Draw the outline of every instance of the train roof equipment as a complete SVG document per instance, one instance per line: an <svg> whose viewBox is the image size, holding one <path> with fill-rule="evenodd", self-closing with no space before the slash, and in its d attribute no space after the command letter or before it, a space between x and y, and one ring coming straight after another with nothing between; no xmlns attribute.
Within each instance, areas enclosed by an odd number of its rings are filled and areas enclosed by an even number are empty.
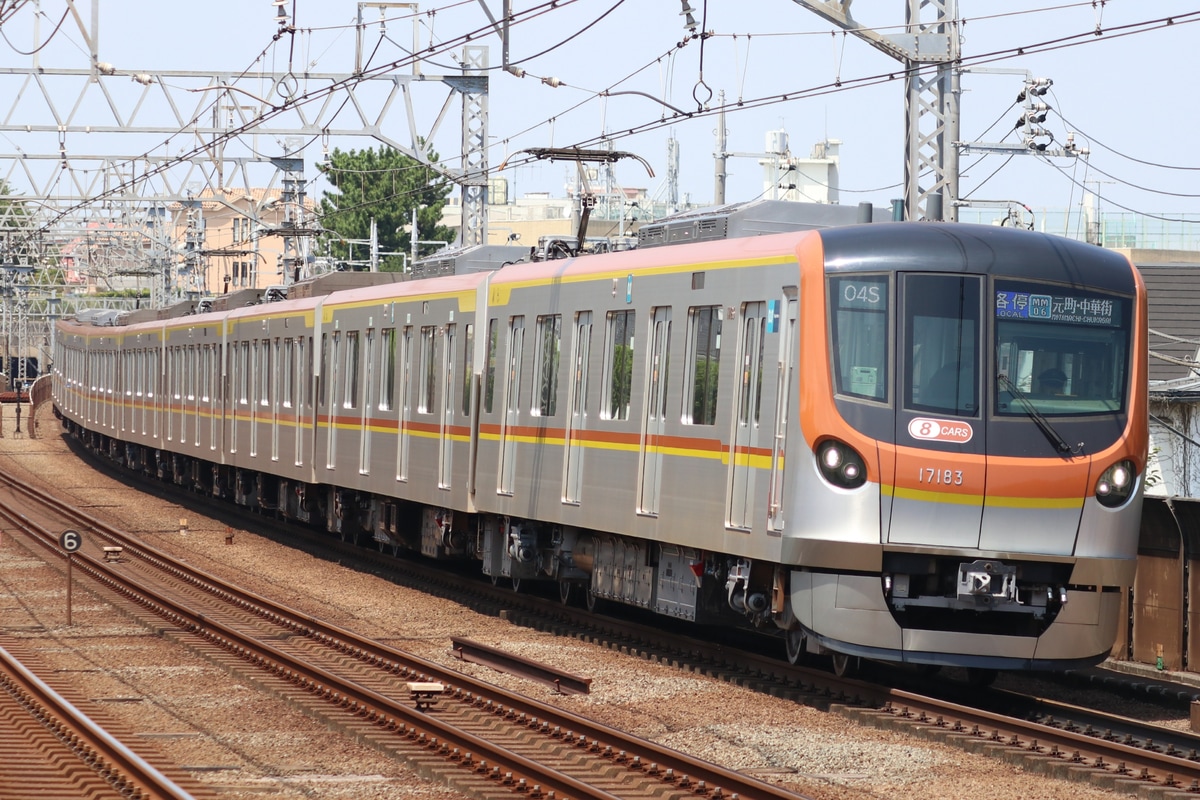
<svg viewBox="0 0 1200 800"><path fill-rule="evenodd" d="M644 248L797 231L837 227L866 222L890 221L890 213L866 203L853 206L771 200L757 200L682 212L642 226L638 232L638 248Z"/></svg>

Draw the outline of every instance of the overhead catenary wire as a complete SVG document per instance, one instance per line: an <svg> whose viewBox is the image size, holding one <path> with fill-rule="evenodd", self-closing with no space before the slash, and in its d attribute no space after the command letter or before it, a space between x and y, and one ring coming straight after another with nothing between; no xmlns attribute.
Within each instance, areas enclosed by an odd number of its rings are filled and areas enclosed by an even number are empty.
<svg viewBox="0 0 1200 800"><path fill-rule="evenodd" d="M207 153L214 147L248 132L281 113L325 97L333 92L350 87L365 79L411 64L415 58L411 56L372 68L365 69L359 74L304 93L265 110L253 121L239 125L199 145L195 145L172 159L166 159L147 169L137 178L124 180L84 201L75 203L59 210L48 218L41 227L28 232L27 236L38 236L69 214L97 202L101 202L128 190L137 183L166 172L175 165ZM580 0L545 0L547 1L521 12L514 12L514 18L524 19L533 18L560 7L578 2ZM457 36L445 47L453 47L473 41L492 29L489 25ZM144 156L139 156L122 163L136 165ZM168 147L175 136L171 136L160 147ZM187 131L183 129L177 135L186 135ZM206 107L211 112L212 104ZM194 118L188 125L196 123Z"/></svg>
<svg viewBox="0 0 1200 800"><path fill-rule="evenodd" d="M1146 20L1101 31L1090 31L964 58L963 64L989 63L1013 56L1052 51L1096 41L1133 35L1168 26L1186 24L1200 20L1199 11ZM925 72L925 68L920 67L910 70L900 70L775 94L687 113L686 117L706 116L724 111L733 112L899 80L905 80ZM236 127L203 146L186 151L176 159L177 163L199 156L203 150L246 133L280 113L312 102L351 85L358 80L410 64L415 59L403 58L366 70L363 75L299 94L267 109L253 121ZM660 115L659 119L634 125L619 131L602 133L575 143L582 147L602 141L624 138L676 123L682 116ZM165 161L135 178L124 181L88 201L101 200L128 189L131 183L151 178L169 169L172 162ZM553 0L512 16L526 19L578 1L574 0ZM430 50L445 51L458 44L476 40L490 31L490 26L484 26ZM527 127L526 131L549 124L549 119ZM62 211L68 213L88 204L79 203ZM62 218L61 214L51 219L50 224ZM422 59L434 53L422 51ZM601 97L597 92L589 100ZM512 165L519 166L525 162L517 161ZM565 111L551 117L555 120ZM572 107L584 105L586 100Z"/></svg>

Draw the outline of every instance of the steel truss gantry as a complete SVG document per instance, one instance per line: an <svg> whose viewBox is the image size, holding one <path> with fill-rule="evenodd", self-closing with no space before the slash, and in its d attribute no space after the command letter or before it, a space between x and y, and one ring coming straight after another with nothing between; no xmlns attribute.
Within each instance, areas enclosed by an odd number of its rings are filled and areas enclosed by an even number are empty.
<svg viewBox="0 0 1200 800"><path fill-rule="evenodd" d="M906 81L904 202L906 219L957 220L958 180L959 103L958 64L961 52L956 0L905 0L905 31L898 34L882 34L861 25L850 16L851 0L793 0L902 63Z"/></svg>

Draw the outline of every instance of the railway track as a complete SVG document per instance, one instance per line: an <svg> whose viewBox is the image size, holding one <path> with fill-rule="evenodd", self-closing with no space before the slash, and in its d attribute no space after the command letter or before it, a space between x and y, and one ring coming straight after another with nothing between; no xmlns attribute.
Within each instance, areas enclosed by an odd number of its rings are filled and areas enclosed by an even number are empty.
<svg viewBox="0 0 1200 800"><path fill-rule="evenodd" d="M376 748L406 759L419 771L475 796L489 796L499 791L575 800L654 797L759 798L763 800L793 800L794 793L651 743L377 643L226 584L131 537L97 519L60 505L54 497L7 479L0 484L0 513L10 526L26 529L48 550L57 549L57 531L67 526L83 533L87 543L75 556L74 571L137 605L144 621L167 631L244 677Z"/></svg>
<svg viewBox="0 0 1200 800"><path fill-rule="evenodd" d="M916 736L932 736L1060 775L1127 792L1200 788L1200 760L1195 755L1200 743L1193 735L1127 719L1088 717L1085 709L1069 708L1043 701L1034 712L1027 697L1016 717L973 706L957 695L942 699L861 681L841 680L823 671L790 666L778 659L746 652L725 642L702 641L668 634L656 627L590 614L582 610L479 582L467 588L472 605L506 615L516 623L572 636L725 679L761 691L836 710L869 725L906 730ZM342 557L352 556L370 563L367 569L403 573L401 580L461 601L465 585L460 576L432 573L427 563L415 566L314 534L311 547L334 546ZM404 680L438 682L435 671L413 666ZM501 713L546 721L545 712L519 711L515 705ZM283 526L292 545L300 532L294 526ZM194 493L178 493L194 502L208 502ZM577 740L580 732L560 726L560 735L569 730ZM716 782L705 780L703 789L711 791ZM688 773L689 785L700 780ZM371 653L370 647L347 645ZM590 741L585 746L595 756Z"/></svg>
<svg viewBox="0 0 1200 800"><path fill-rule="evenodd" d="M132 731L115 731L110 721L101 724L84 712L85 700L65 688L57 691L38 675L35 654L21 643L8 638L0 639L0 763L0 797L31 797L70 800L86 797L98 800L202 800L214 796L188 779L179 769L168 769L166 774L124 743L134 738Z"/></svg>

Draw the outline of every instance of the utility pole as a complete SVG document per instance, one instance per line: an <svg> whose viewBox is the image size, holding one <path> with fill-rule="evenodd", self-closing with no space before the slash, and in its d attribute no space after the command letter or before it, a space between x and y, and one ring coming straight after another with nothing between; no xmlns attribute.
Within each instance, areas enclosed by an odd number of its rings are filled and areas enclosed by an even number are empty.
<svg viewBox="0 0 1200 800"><path fill-rule="evenodd" d="M850 15L851 0L792 0L902 63L906 79L906 92L904 208L906 219L957 220L958 177L959 97L958 73L955 66L960 56L956 0L905 0L905 32L898 34L884 35L860 25ZM927 173L925 185L921 183L923 173ZM927 19L921 19L927 8Z"/></svg>
<svg viewBox="0 0 1200 800"><path fill-rule="evenodd" d="M723 89L718 96L719 112L716 133L717 137L715 159L715 171L714 204L720 206L725 204L727 176L727 130L726 126L724 94Z"/></svg>

